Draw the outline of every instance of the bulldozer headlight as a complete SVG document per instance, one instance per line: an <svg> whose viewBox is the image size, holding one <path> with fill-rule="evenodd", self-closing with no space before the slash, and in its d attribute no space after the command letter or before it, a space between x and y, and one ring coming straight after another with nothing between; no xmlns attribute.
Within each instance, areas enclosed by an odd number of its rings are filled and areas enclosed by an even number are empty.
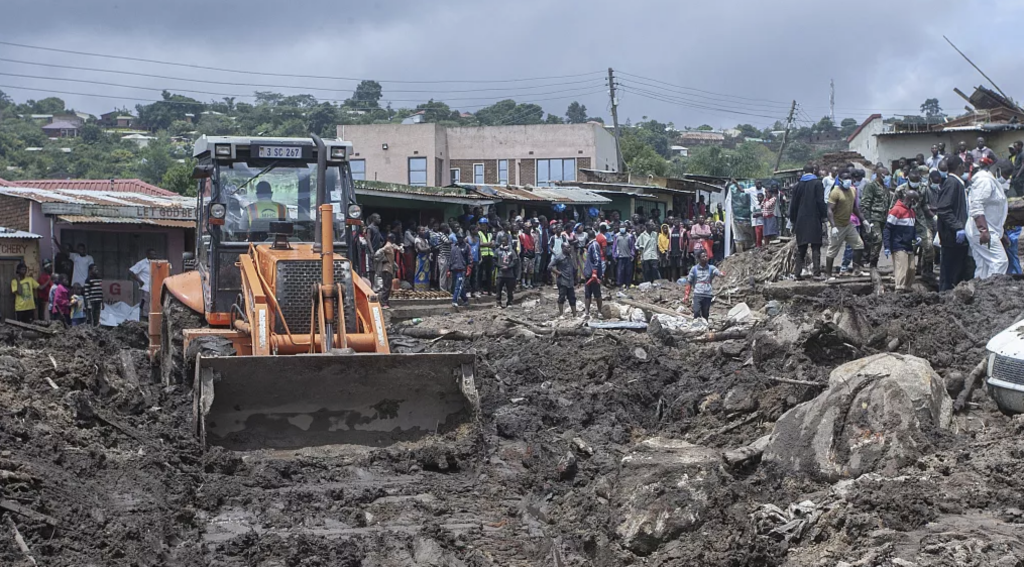
<svg viewBox="0 0 1024 567"><path fill-rule="evenodd" d="M349 206L348 210L348 214L350 218L357 219L361 218L362 211L361 210L361 205L354 204Z"/></svg>
<svg viewBox="0 0 1024 567"><path fill-rule="evenodd" d="M339 147L332 147L330 151L330 157L333 161L335 159L340 160L345 159L346 155L346 149L343 145Z"/></svg>
<svg viewBox="0 0 1024 567"><path fill-rule="evenodd" d="M231 149L232 149L230 144L215 144L215 155L218 157L231 157Z"/></svg>
<svg viewBox="0 0 1024 567"><path fill-rule="evenodd" d="M217 203L210 205L210 214L211 218L220 220L225 218L226 214L226 208L224 204Z"/></svg>

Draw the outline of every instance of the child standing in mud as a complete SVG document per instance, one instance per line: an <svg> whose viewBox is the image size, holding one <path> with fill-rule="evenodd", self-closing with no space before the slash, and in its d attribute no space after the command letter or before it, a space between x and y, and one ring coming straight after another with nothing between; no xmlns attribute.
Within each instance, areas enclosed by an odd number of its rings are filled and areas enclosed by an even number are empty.
<svg viewBox="0 0 1024 567"><path fill-rule="evenodd" d="M698 264L692 268L687 279L687 283L684 298L684 303L689 300L692 290L693 294L693 314L695 318L702 318L706 320L709 318L710 308L714 295L712 286L714 278L725 275L718 268L708 263L708 253L702 248L696 248Z"/></svg>
<svg viewBox="0 0 1024 567"><path fill-rule="evenodd" d="M55 278L55 283L53 287L53 293L51 301L51 318L62 322L66 325L70 325L70 292L66 286L67 282L67 276L63 274L58 274Z"/></svg>

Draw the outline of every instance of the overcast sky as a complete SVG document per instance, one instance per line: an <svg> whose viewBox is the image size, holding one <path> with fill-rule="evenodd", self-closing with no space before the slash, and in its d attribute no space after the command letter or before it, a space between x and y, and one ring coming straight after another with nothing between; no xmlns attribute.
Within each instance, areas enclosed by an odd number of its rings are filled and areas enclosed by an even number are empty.
<svg viewBox="0 0 1024 567"><path fill-rule="evenodd" d="M784 118L793 98L800 104L799 120L816 120L828 113L829 80L835 80L837 118L863 118L875 111L887 115L913 113L927 97L937 97L948 113L961 113L965 102L951 90L956 86L967 94L984 81L941 37L945 33L1012 97L1024 97L1024 75L1020 74L1019 23L1024 20L1024 3L1017 0L861 0L855 3L820 0L617 1L603 0L435 1L261 0L222 2L203 0L0 0L0 41L68 50L175 62L235 70L380 80L393 107L409 107L433 97L469 113L503 98L540 104L546 111L563 116L568 103L578 99L593 114L611 120L604 73L613 66L620 82L620 121L648 116L680 126L727 127L746 122L762 127ZM58 91L71 107L96 114L157 98L164 88L206 101L234 94L247 101L255 89L312 94L321 100L348 98L357 81L297 78L223 72L0 45L0 59L74 67L69 69L0 61L0 88L19 102ZM156 75L160 78L86 70L82 67ZM9 74L94 81L98 84L13 76ZM270 88L210 82L276 85Z"/></svg>

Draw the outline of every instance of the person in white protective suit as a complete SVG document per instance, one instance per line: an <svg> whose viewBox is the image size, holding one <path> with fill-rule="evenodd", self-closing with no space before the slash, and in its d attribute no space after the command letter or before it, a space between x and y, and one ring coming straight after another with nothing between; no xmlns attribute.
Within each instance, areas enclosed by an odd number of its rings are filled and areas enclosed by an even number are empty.
<svg viewBox="0 0 1024 567"><path fill-rule="evenodd" d="M996 178L994 172L995 156L990 152L983 156L980 162L981 167L974 174L968 195L968 221L964 227L976 266L975 278L984 279L997 275L1006 274L1009 261L1002 243L1005 222L1007 217L1007 198L1002 185Z"/></svg>

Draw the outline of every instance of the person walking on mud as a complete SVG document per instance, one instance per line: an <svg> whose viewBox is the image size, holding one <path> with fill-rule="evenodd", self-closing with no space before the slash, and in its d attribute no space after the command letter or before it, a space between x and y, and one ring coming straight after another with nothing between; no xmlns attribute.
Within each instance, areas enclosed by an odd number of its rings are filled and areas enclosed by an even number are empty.
<svg viewBox="0 0 1024 567"><path fill-rule="evenodd" d="M823 182L814 174L815 166L810 163L804 167L804 173L793 190L789 210L789 218L792 224L797 243L797 251L795 259L795 277L799 280L803 279L804 268L808 247L812 249L812 271L815 278L820 278L821 274L822 225L828 217L824 197Z"/></svg>
<svg viewBox="0 0 1024 567"><path fill-rule="evenodd" d="M708 263L708 256L705 250L699 247L696 251L698 264L692 268L689 274L684 295L684 303L689 300L692 291L693 295L693 314L695 318L709 319L711 305L714 297L713 286L713 280L724 275L718 268Z"/></svg>
<svg viewBox="0 0 1024 567"><path fill-rule="evenodd" d="M592 228L589 232L590 242L587 247L584 270L584 277L588 278L584 284L585 290L585 316L590 318L590 307L592 298L596 300L598 312L598 318L604 318L601 314L602 308L601 282L604 275L604 266L602 260L602 248L599 242L594 236L594 232Z"/></svg>
<svg viewBox="0 0 1024 567"><path fill-rule="evenodd" d="M497 237L498 247L495 251L495 257L497 276L497 280L496 299L497 307L502 308L512 305L514 288L516 283L518 256L509 243L509 238L507 234L502 234ZM508 299L506 304L502 305L502 289L507 290Z"/></svg>
<svg viewBox="0 0 1024 567"><path fill-rule="evenodd" d="M553 256L549 268L555 277L558 290L558 298L557 302L559 318L564 316L565 303L568 301L573 318L577 317L576 304L576 297L574 289L576 278L574 256L572 252L572 246L568 243L563 243L561 255Z"/></svg>

